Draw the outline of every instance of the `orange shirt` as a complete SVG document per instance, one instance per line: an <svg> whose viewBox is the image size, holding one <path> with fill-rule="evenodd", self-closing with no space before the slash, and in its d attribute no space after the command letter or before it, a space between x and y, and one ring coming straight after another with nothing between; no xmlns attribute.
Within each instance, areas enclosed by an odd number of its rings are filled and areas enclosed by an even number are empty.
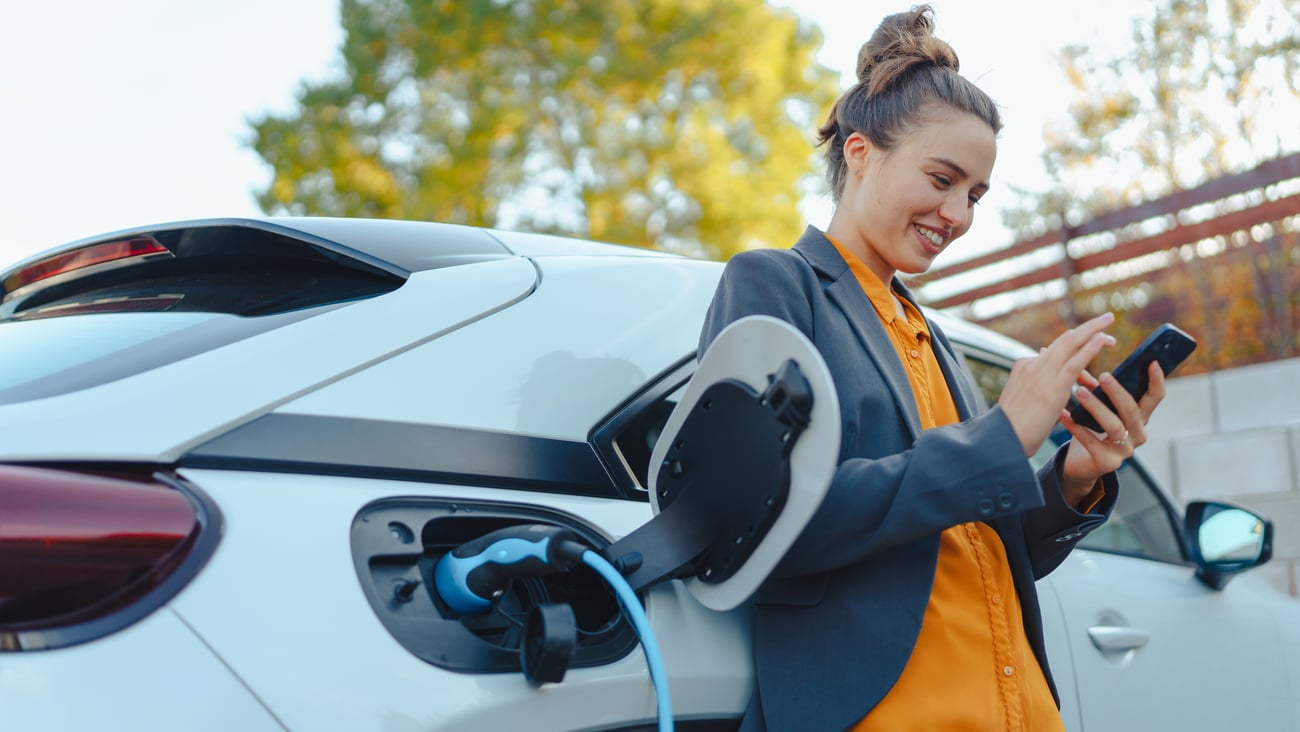
<svg viewBox="0 0 1300 732"><path fill-rule="evenodd" d="M947 528L941 535L939 556L932 590L918 638L903 673L885 698L854 728L855 732L905 732L909 730L981 731L1064 730L1056 704L1024 630L1020 606L1004 547L995 530L980 521ZM958 413L932 347L926 322L916 308L902 298L895 299L889 290L862 261L831 239L870 299L905 366L924 429L958 422Z"/></svg>

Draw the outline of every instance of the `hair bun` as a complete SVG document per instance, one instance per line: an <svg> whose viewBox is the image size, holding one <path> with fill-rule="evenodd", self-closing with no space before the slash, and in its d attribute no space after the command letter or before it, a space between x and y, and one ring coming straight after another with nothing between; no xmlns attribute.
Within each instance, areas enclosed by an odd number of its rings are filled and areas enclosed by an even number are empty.
<svg viewBox="0 0 1300 732"><path fill-rule="evenodd" d="M959 59L950 45L934 36L933 9L928 5L913 7L910 11L887 16L859 51L857 62L857 76L859 83L867 88L868 93L873 95L881 91L906 71L918 65L928 64L959 71Z"/></svg>

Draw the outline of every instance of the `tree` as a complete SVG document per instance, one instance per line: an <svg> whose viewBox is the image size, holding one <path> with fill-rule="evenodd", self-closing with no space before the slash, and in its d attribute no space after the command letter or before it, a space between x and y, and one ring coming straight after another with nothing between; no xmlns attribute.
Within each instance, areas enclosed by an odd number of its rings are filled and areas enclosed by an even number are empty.
<svg viewBox="0 0 1300 732"><path fill-rule="evenodd" d="M1060 228L1067 232L1098 214L1132 206L1256 166L1300 149L1300 128L1293 122L1300 114L1300 0L1165 0L1134 21L1132 44L1117 54L1080 45L1064 48L1060 65L1075 97L1068 115L1045 128L1042 160L1052 186L1046 191L1020 191L1020 206L1004 213L1003 222L1024 240ZM1055 332L1092 313L1113 309L1120 317L1114 334L1136 341L1162 320L1176 320L1208 346L1180 374L1300 355L1300 297L1296 291L1297 211L1272 222L1177 248L1174 269L1144 274L1139 299L1124 297L1135 285L1121 276L1091 284L1072 278L1062 301L1026 307L1000 318L992 327L1014 336ZM1116 247L1149 234L1224 215L1286 195L1275 185L1244 195L1229 196L1175 216L1157 216L1103 235L1071 240L1065 251L1070 258Z"/></svg>
<svg viewBox="0 0 1300 732"><path fill-rule="evenodd" d="M724 256L745 247L792 242L800 230L799 185L812 173L812 135L820 116L837 95L837 74L813 61L821 33L791 13L746 0L342 0L342 77L300 89L295 112L253 120L253 147L273 169L273 178L258 200L267 213L408 218L578 234L604 240Z"/></svg>
<svg viewBox="0 0 1300 732"><path fill-rule="evenodd" d="M1075 97L1068 115L1045 128L1042 160L1053 186L1047 191L1021 191L1021 204L1003 215L1006 226L1029 235L1062 223L1077 223L1097 213L1126 206L1240 170L1300 148L1295 122L1300 106L1300 0L1163 0L1148 14L1134 20L1132 44L1117 54L1086 46L1068 46L1060 52L1061 67Z"/></svg>

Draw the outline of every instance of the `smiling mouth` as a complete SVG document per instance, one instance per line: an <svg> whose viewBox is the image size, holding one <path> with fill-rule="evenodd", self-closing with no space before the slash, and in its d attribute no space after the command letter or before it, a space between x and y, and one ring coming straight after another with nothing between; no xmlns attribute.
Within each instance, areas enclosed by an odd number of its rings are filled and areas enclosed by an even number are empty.
<svg viewBox="0 0 1300 732"><path fill-rule="evenodd" d="M925 238L933 244L937 248L942 248L945 238L943 235L928 229L914 225L914 229L920 233Z"/></svg>

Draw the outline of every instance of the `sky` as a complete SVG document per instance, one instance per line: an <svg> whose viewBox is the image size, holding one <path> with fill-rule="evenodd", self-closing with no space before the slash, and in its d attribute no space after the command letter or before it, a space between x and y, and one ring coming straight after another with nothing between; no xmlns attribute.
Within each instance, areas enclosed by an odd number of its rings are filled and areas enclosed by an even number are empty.
<svg viewBox="0 0 1300 732"><path fill-rule="evenodd" d="M0 268L60 244L119 229L194 218L261 215L254 191L270 182L270 170L248 146L250 117L292 109L294 94L303 82L332 77L341 40L337 0L119 0L113 3L85 0L0 3L0 143L3 147L3 172L0 176ZM1046 186L1038 159L1044 122L1066 115L1068 96L1054 60L1056 51L1068 43L1123 44L1129 36L1133 4L1118 0L1067 3L1054 0L1003 0L997 4L934 0L938 36L951 43L961 58L963 74L977 82L1002 107L1004 122L992 187L964 244L983 250L1010 243L1011 235L998 223L998 209L1014 200L1003 181L1030 188ZM912 3L848 2L844 0L770 0L773 6L790 8L822 28L826 38L818 60L841 73L844 87L852 83L857 50L884 15L905 9ZM831 214L829 200L817 200L803 207L808 222L822 227Z"/></svg>

